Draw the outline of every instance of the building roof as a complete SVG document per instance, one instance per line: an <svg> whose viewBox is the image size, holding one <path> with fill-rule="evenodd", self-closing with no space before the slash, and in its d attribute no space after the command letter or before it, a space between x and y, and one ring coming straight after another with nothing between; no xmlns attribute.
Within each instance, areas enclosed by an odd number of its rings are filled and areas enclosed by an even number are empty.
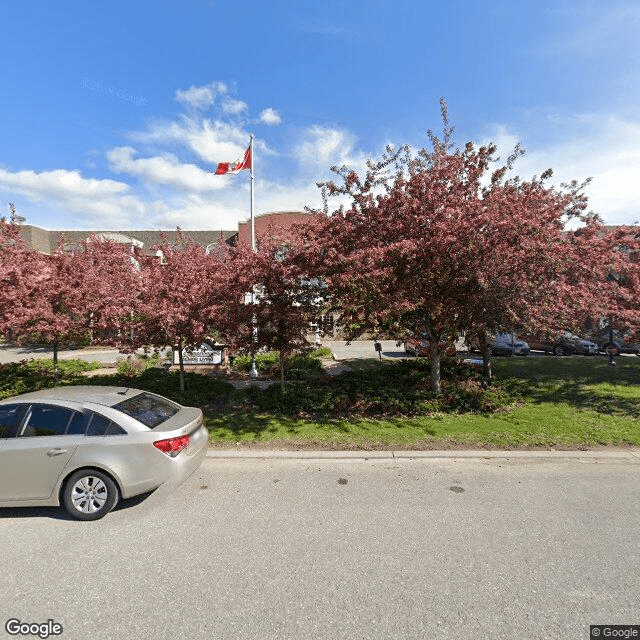
<svg viewBox="0 0 640 640"><path fill-rule="evenodd" d="M19 227L23 240L33 249L48 254L54 253L58 246L64 244L72 244L84 241L93 235L122 244L133 245L145 251L151 250L154 245L159 245L165 242L173 243L177 241L179 234L205 247L218 244L222 236L223 242L229 242L237 235L237 231L227 230L192 230L186 231L142 230L47 230L31 225L23 224Z"/></svg>
<svg viewBox="0 0 640 640"><path fill-rule="evenodd" d="M165 242L176 243L180 234L209 250L219 244L221 239L228 244L234 244L237 239L248 240L250 232L250 220L238 222L238 229L234 230L67 230L49 230L28 224L20 224L20 232L25 243L33 249L48 254L54 253L59 245L72 245L87 240L92 234L121 244L132 245L146 253L152 252L152 248ZM294 224L308 222L313 214L303 211L276 211L262 213L255 216L256 232L263 232L272 224L287 229Z"/></svg>

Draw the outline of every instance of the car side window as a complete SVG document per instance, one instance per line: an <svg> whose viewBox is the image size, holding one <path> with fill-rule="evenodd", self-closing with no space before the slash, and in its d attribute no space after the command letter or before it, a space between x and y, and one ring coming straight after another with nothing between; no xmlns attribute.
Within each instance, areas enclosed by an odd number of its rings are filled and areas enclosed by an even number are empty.
<svg viewBox="0 0 640 640"><path fill-rule="evenodd" d="M84 414L80 412L74 412L66 431L66 435L84 435L87 429L88 417Z"/></svg>
<svg viewBox="0 0 640 640"><path fill-rule="evenodd" d="M29 405L21 404L15 404L13 405L0 405L0 438L11 438L15 436L24 416L24 414Z"/></svg>
<svg viewBox="0 0 640 640"><path fill-rule="evenodd" d="M29 409L22 428L18 437L34 437L64 435L72 419L77 412L66 408L50 405L45 405L33 404Z"/></svg>
<svg viewBox="0 0 640 640"><path fill-rule="evenodd" d="M87 431L87 436L121 435L126 433L125 431L113 422L104 416L95 412L91 412L89 427Z"/></svg>

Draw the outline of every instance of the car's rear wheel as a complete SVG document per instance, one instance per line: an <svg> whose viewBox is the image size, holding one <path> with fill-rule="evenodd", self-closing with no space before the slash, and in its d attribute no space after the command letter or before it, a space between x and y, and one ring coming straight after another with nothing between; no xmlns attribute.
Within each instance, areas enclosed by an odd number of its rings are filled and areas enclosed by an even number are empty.
<svg viewBox="0 0 640 640"><path fill-rule="evenodd" d="M92 469L83 469L74 473L68 478L63 491L63 503L68 513L73 517L80 520L96 520L101 518L111 511L118 501L118 489L114 481L107 475L100 471Z"/></svg>
<svg viewBox="0 0 640 640"><path fill-rule="evenodd" d="M565 348L560 345L556 345L553 349L553 354L556 356L561 356L565 355Z"/></svg>

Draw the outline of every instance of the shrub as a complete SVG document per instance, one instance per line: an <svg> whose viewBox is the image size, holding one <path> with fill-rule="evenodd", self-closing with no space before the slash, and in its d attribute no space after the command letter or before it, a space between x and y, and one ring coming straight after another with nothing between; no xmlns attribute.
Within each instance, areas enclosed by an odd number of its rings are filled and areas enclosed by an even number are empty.
<svg viewBox="0 0 640 640"><path fill-rule="evenodd" d="M164 396L186 406L204 406L225 400L234 387L228 382L195 372L185 372L185 392L180 392L179 371L168 371L158 368L148 368L133 380L119 373L112 375L94 377L91 383L115 386L131 386Z"/></svg>
<svg viewBox="0 0 640 640"><path fill-rule="evenodd" d="M327 359L332 359L333 355L332 350L327 347L321 347L311 351L308 355L312 358L316 358L318 359L322 358Z"/></svg>
<svg viewBox="0 0 640 640"><path fill-rule="evenodd" d="M90 379L90 384L113 386L133 387L162 395L186 406L204 406L225 400L233 387L227 382L209 376L191 372L185 373L185 393L180 392L179 372L168 372L158 368L154 368L143 357L142 361L147 368L133 378L120 372L108 375L95 376ZM32 391L55 386L53 367L53 362L46 360L32 360L0 365L0 399ZM60 362L60 385L86 385L89 381L81 372L102 367L99 363L89 363L78 360Z"/></svg>
<svg viewBox="0 0 640 640"><path fill-rule="evenodd" d="M0 398L5 398L28 392L55 386L54 366L52 360L31 359L22 361L18 363L8 363L0 365ZM100 363L92 363L79 360L65 360L60 362L58 367L60 379L59 384L68 384L73 381L85 384L87 379L82 376L82 372L96 369L101 367Z"/></svg>
<svg viewBox="0 0 640 640"><path fill-rule="evenodd" d="M289 380L300 380L305 378L310 374L320 375L323 371L322 365L319 360L319 356L313 355L317 352L312 352L308 354L295 354L287 358L285 362L285 377ZM275 379L279 377L280 373L280 367L279 356L277 352L262 352L257 354L256 359L256 367L261 376ZM235 371L246 373L250 372L251 364L251 355L240 355L235 358L233 367Z"/></svg>
<svg viewBox="0 0 640 640"><path fill-rule="evenodd" d="M116 366L119 374L128 378L136 378L142 374L146 370L156 366L159 360L159 354L155 354L151 356L144 355L140 357L133 355L128 356L126 359L119 360Z"/></svg>
<svg viewBox="0 0 640 640"><path fill-rule="evenodd" d="M298 380L290 380L283 391L279 385L274 385L261 392L255 389L238 398L236 405L253 408L260 411L290 415L310 414L321 417L336 416L367 416L376 417L404 415L408 416L429 415L436 413L475 412L491 412L512 403L513 399L499 387L487 387L479 373L461 362L447 362L442 369L442 388L440 396L431 392L429 363L425 360L418 359L394 362L383 362L373 368L357 371L347 372L335 377L304 377Z"/></svg>

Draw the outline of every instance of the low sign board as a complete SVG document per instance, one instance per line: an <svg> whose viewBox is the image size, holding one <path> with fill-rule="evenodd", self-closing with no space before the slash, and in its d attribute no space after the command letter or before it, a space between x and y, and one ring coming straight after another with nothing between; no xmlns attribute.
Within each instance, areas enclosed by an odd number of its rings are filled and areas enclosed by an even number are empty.
<svg viewBox="0 0 640 640"><path fill-rule="evenodd" d="M183 365L220 365L223 361L223 346L213 346L203 341L198 348L192 347L185 347L182 351ZM179 353L178 349L174 349L174 364L179 364Z"/></svg>

